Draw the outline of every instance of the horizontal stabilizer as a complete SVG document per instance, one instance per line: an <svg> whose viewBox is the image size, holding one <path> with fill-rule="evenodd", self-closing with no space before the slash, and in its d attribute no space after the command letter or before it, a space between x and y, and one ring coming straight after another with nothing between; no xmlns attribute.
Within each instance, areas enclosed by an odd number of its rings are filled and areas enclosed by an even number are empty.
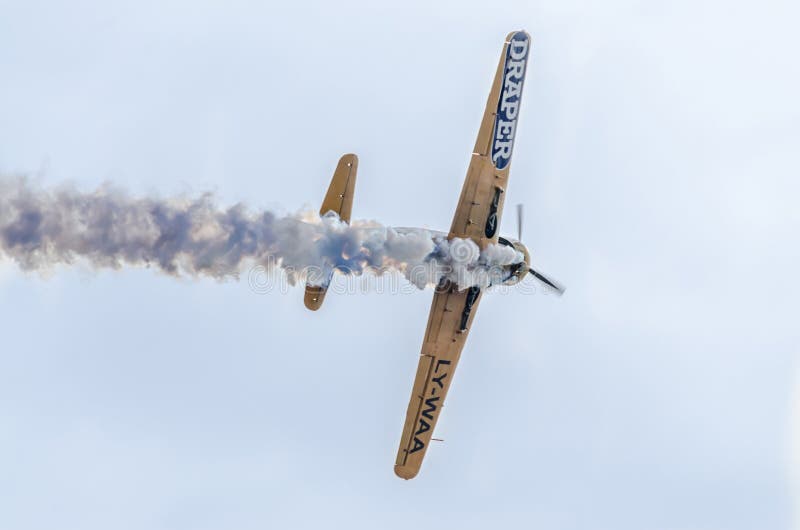
<svg viewBox="0 0 800 530"><path fill-rule="evenodd" d="M336 213L343 222L350 223L357 172L358 158L355 154L345 154L340 158L319 212L322 217L330 212ZM316 311L322 306L327 289L327 281L324 286L318 286L306 285L304 303L309 310Z"/></svg>
<svg viewBox="0 0 800 530"><path fill-rule="evenodd" d="M326 287L306 285L304 300L304 303L307 309L314 311L318 310L322 306L327 289Z"/></svg>
<svg viewBox="0 0 800 530"><path fill-rule="evenodd" d="M345 154L340 159L319 212L321 216L333 211L344 221L350 223L358 163L358 157L354 154Z"/></svg>

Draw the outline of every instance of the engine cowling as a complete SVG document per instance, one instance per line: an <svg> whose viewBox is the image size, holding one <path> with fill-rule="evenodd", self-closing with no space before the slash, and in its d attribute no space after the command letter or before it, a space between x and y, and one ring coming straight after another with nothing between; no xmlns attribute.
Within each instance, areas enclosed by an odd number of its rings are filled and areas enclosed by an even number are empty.
<svg viewBox="0 0 800 530"><path fill-rule="evenodd" d="M526 246L517 240L500 237L497 242L502 245L509 246L522 253L524 257L524 261L511 265L507 266L508 271L506 276L502 282L503 285L514 285L520 282L525 276L530 268L530 262L531 256Z"/></svg>

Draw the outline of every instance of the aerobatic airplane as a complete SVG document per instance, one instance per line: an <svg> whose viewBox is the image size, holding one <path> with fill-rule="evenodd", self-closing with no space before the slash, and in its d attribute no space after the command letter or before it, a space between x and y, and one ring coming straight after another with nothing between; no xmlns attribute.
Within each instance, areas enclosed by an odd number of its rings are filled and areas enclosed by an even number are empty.
<svg viewBox="0 0 800 530"><path fill-rule="evenodd" d="M531 40L527 31L517 31L509 34L506 38L483 116L467 173L449 233L441 235L448 238L471 238L482 250L491 243L511 246L524 255L524 262L508 266L502 284L511 285L520 282L528 272L560 294L563 290L560 286L532 268L528 249L519 240L521 236L522 210L518 210L518 239L500 237L497 233L503 209L526 69L530 58ZM409 480L417 475L428 447L481 297L481 289L476 286L461 290L454 284L444 281L435 290L394 470L399 477ZM321 216L333 211L345 222L350 222L358 160L355 154L346 154L339 161L320 211ZM323 302L328 287L306 285L304 303L309 310L318 310Z"/></svg>

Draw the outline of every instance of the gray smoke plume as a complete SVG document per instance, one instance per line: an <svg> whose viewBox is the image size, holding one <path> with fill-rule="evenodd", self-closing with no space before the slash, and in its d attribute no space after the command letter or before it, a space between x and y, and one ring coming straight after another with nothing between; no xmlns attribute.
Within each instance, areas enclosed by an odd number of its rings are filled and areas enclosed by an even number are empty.
<svg viewBox="0 0 800 530"><path fill-rule="evenodd" d="M291 282L303 280L315 285L327 285L334 271L357 276L369 271L379 274L389 271L398 271L419 288L436 284L445 276L462 287L477 285L484 287L501 280L506 266L522 261L521 253L507 246L491 245L481 252L473 241L457 239L448 241L443 233L419 229L390 228L375 222L353 222L350 226L331 213L322 217L311 211L281 216L268 211L252 213L242 203L221 209L211 194L175 199L136 198L107 185L87 194L67 187L48 190L37 187L24 178L0 179L0 256L13 260L24 270L48 270L57 265L83 261L95 267L117 269L123 266L153 266L168 274L178 276L207 276L219 279L238 277L245 267L255 264L285 269Z"/></svg>

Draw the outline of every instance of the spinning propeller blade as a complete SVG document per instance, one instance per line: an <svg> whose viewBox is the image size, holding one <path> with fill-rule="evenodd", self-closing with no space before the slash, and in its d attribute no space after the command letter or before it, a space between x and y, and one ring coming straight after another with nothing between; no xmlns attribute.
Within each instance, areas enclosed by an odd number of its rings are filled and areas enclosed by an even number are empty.
<svg viewBox="0 0 800 530"><path fill-rule="evenodd" d="M560 296L565 292L565 288L556 282L547 278L547 277L533 269L529 267L528 272L529 272L540 281L552 289ZM518 241L522 241L522 232L524 217L524 204L517 204L517 229Z"/></svg>
<svg viewBox="0 0 800 530"><path fill-rule="evenodd" d="M563 295L565 289L561 285L554 281L547 278L547 277L531 268L527 271L543 283L548 286L552 288L559 296Z"/></svg>

